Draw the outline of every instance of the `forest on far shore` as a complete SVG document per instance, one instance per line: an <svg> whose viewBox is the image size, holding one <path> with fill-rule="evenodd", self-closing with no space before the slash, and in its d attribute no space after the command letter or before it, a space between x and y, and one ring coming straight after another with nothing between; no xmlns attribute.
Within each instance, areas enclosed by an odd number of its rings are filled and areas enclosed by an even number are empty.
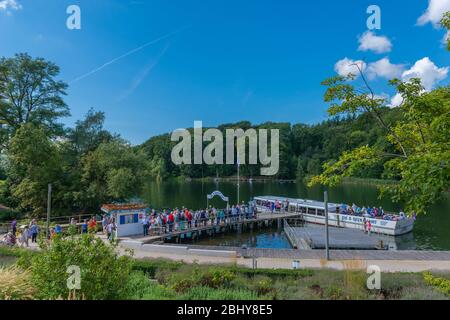
<svg viewBox="0 0 450 320"><path fill-rule="evenodd" d="M337 160L343 151L349 150L366 145L378 145L385 148L388 144L384 130L377 125L376 120L368 113L345 117L335 117L313 125L271 122L255 125L248 121L243 121L235 123L224 124L217 127L225 135L225 129L238 128L245 130L250 128L259 129L280 129L280 162L278 174L274 176L269 176L264 178L283 179L302 179L307 176L321 174L323 163L333 160ZM170 138L171 133L154 136L136 148L145 151L151 164L152 176L158 179L165 179L169 177L184 177L191 178L214 177L228 177L236 174L237 169L236 165L174 165L171 160L171 150L178 142L172 142ZM383 179L383 162L377 166L363 170L354 175L354 177ZM240 175L244 177L256 177L260 175L260 165L240 164ZM385 107L383 111L383 117L387 123L395 123L401 116L401 110ZM248 164L248 146L246 152ZM205 142L205 146L210 142Z"/></svg>

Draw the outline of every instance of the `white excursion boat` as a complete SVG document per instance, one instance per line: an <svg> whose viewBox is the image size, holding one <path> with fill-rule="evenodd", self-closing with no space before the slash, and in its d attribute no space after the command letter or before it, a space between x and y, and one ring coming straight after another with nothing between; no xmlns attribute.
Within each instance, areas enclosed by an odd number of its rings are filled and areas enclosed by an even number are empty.
<svg viewBox="0 0 450 320"><path fill-rule="evenodd" d="M391 217L390 221L381 217L368 217L357 215L345 214L339 213L341 205L333 203L328 203L328 222L330 226L334 226L348 228L366 230L366 222L370 220L371 228L371 232L395 236L408 233L413 230L414 218L404 217L390 213L384 215ZM325 206L323 202L313 200L297 199L273 196L258 196L253 199L256 207L259 212L271 212L273 204L275 205L275 212L297 213L302 216L303 220L306 222L321 224L325 224Z"/></svg>

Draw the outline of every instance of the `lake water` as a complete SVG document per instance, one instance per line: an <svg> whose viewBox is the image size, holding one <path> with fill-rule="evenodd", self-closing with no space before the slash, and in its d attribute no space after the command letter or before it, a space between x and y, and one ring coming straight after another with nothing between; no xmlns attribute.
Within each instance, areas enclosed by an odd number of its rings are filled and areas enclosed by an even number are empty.
<svg viewBox="0 0 450 320"><path fill-rule="evenodd" d="M169 181L167 182L152 182L145 186L142 198L153 207L160 208L169 208L185 206L191 209L205 208L207 203L206 195L217 189L230 198L230 203L236 203L237 193L236 183L230 182L207 182L193 181L189 182ZM447 194L445 199L429 208L427 215L419 216L416 221L413 233L395 238L399 249L442 250L450 250L450 198ZM240 182L240 201L249 201L253 196L270 195L275 195L296 198L303 198L322 201L324 188L320 186L309 188L302 183L256 182ZM347 183L337 187L328 189L329 201L337 203L355 203L360 206L381 206L387 211L397 212L402 208L401 204L394 204L388 198L378 199L378 191L375 185L360 183ZM239 246L245 244L252 247L271 248L287 248L289 244L281 230L266 229L251 233L233 234L224 235L213 239L203 239L200 244ZM227 205L217 197L208 203L218 208Z"/></svg>

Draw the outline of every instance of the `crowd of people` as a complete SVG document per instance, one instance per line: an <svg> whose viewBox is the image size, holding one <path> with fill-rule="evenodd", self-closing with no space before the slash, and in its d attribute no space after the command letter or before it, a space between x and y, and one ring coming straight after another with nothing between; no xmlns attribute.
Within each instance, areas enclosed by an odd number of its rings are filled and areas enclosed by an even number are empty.
<svg viewBox="0 0 450 320"><path fill-rule="evenodd" d="M38 237L41 232L41 228L36 219L32 219L29 224L18 226L18 222L15 218L11 223L11 230L3 237L2 242L9 246L19 245L21 247L30 247L30 239L32 243L37 243ZM67 231L68 234L78 234L97 233L98 229L98 225L96 217L92 216L89 220L85 219L79 224L75 218L71 218ZM111 242L115 240L115 231L117 228L115 220L104 215L102 221L102 229L104 233ZM60 223L49 228L47 239L51 240L58 235L63 233L63 229Z"/></svg>
<svg viewBox="0 0 450 320"><path fill-rule="evenodd" d="M28 225L23 225L18 228L16 218L11 223L11 231L5 235L3 240L6 245L13 246L17 243L22 247L29 247L30 238L32 243L37 243L38 235L40 231L40 227L37 223L36 219L32 219Z"/></svg>
<svg viewBox="0 0 450 320"><path fill-rule="evenodd" d="M343 214L359 216L369 218L378 218L386 220L393 221L403 220L407 218L406 214L401 210L398 215L390 214L385 214L383 207L360 207L353 203L352 206L342 203L339 209L339 213Z"/></svg>
<svg viewBox="0 0 450 320"><path fill-rule="evenodd" d="M252 219L256 218L257 214L255 206L251 204L247 205L241 204L243 205L234 205L230 208L226 209L218 209L210 206L209 208L200 210L190 210L186 208L176 208L172 210L163 210L157 211L153 209L149 214L142 216L141 221L143 228L143 235L166 233L177 231L186 230L203 226L212 225L221 225L240 221L244 219Z"/></svg>

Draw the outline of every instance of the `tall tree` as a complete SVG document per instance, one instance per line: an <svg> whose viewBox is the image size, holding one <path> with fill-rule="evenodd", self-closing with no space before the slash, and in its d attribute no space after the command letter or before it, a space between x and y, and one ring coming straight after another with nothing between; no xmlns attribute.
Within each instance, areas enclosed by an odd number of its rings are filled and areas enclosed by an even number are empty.
<svg viewBox="0 0 450 320"><path fill-rule="evenodd" d="M67 136L72 146L77 154L81 155L87 152L95 150L101 143L110 141L113 139L113 135L103 128L105 117L104 112L96 111L91 108L88 112L83 120L78 120L75 124L75 128L68 130Z"/></svg>
<svg viewBox="0 0 450 320"><path fill-rule="evenodd" d="M58 135L62 133L62 125L57 122L58 118L70 115L69 110L62 97L66 95L67 84L61 81L55 79L58 75L60 71L58 66L53 63L40 58L32 58L28 54L22 53L10 58L0 58L0 120L2 135L4 139L3 143L22 125L26 123L32 123L40 126L46 130L47 134L52 135Z"/></svg>
<svg viewBox="0 0 450 320"><path fill-rule="evenodd" d="M10 186L13 197L18 200L19 208L26 211L31 210L35 214L45 213L47 193L47 186L49 182L55 186L55 190L59 190L62 173L62 161L57 146L48 138L44 129L30 123L21 126L11 140L8 150L9 165L8 172L8 183Z"/></svg>
<svg viewBox="0 0 450 320"><path fill-rule="evenodd" d="M346 176L352 176L361 171L384 163L385 173L387 177L400 179L398 184L381 186L381 192L391 195L392 200L405 202L408 212L425 213L427 207L442 197L444 193L450 189L450 117L450 86L439 88L428 93L424 91L420 79L412 79L406 83L396 79L391 81L403 99L403 103L398 107L402 112L402 118L393 124L386 122L381 111L384 105L385 100L376 97L361 72L364 81L368 90L364 92L350 84L347 77L333 77L323 83L328 86L325 96L325 101L332 102L328 112L332 115L355 113L361 112L371 114L385 131L388 146L381 144L365 145L343 153L337 161L330 161L325 164L323 172L311 179L310 184L336 185Z"/></svg>
<svg viewBox="0 0 450 320"><path fill-rule="evenodd" d="M110 201L126 200L137 195L141 189L147 175L147 164L145 155L142 150L133 150L133 148L123 141L117 139L110 142L100 144L98 148L93 151L89 152L82 157L82 182L83 187L77 192L76 197L87 208L97 208L103 203Z"/></svg>

